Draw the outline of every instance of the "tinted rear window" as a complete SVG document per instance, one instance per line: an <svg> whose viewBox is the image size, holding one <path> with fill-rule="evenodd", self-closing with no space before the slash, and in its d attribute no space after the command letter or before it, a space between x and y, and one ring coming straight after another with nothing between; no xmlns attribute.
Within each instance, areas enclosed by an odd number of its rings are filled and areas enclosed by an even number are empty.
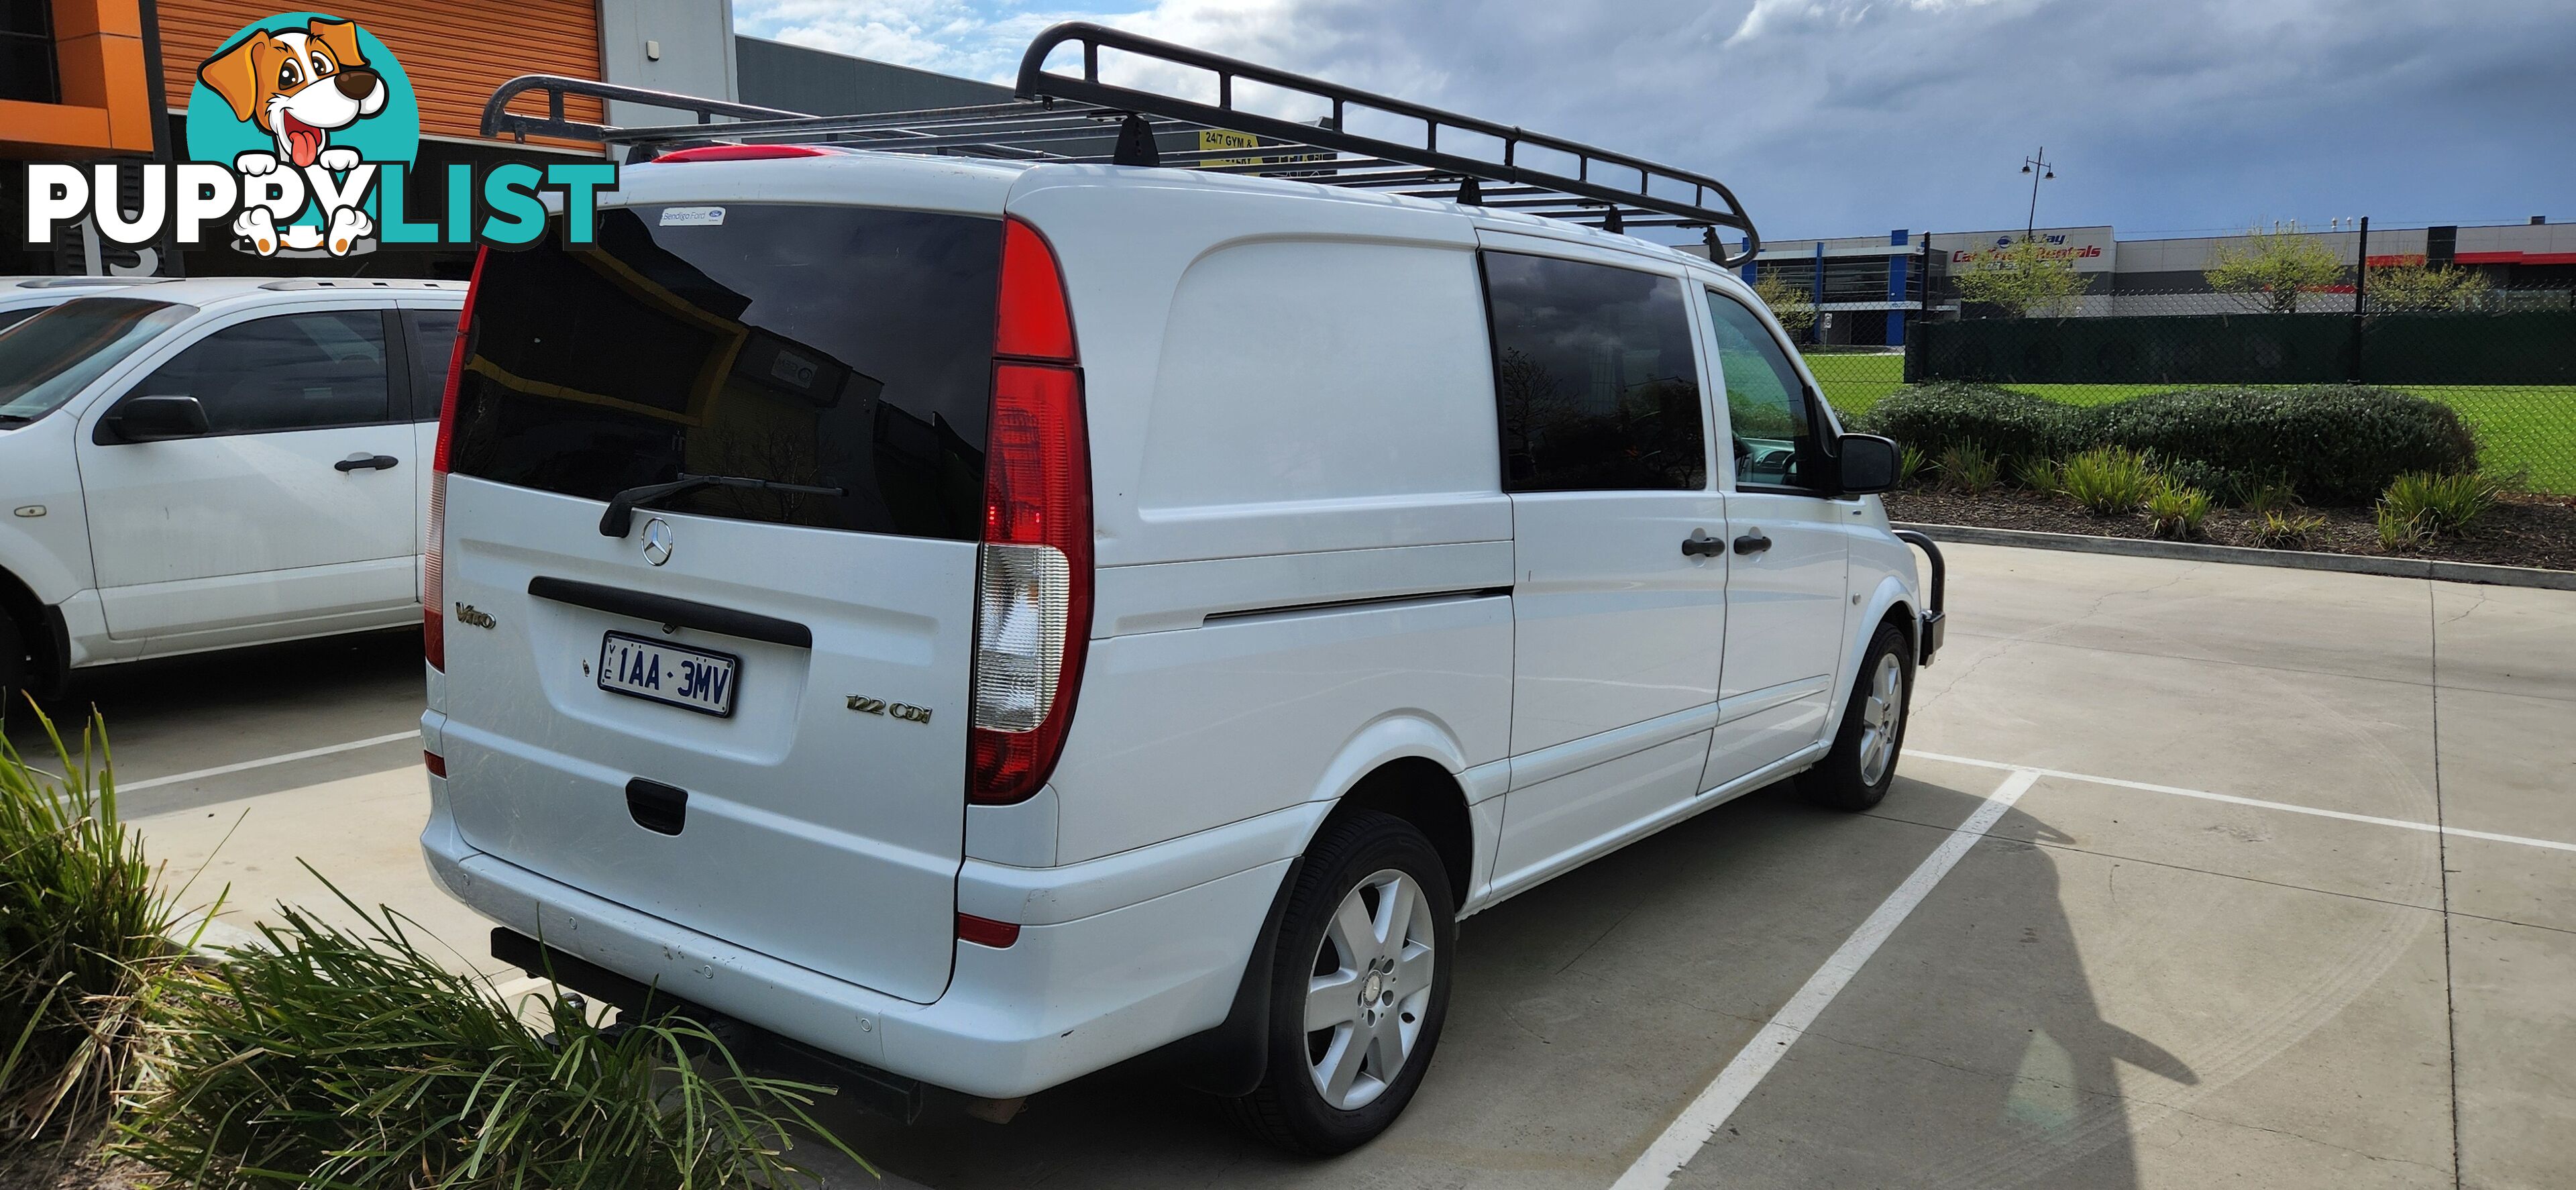
<svg viewBox="0 0 2576 1190"><path fill-rule="evenodd" d="M603 210L596 245L563 245L556 236L527 251L491 253L476 293L451 458L454 473L592 499L690 474L736 475L844 490L841 498L712 488L657 504L676 511L829 528L970 540L978 536L1001 223L993 218L846 207L738 204L722 207L721 222L708 222L707 207Z"/></svg>

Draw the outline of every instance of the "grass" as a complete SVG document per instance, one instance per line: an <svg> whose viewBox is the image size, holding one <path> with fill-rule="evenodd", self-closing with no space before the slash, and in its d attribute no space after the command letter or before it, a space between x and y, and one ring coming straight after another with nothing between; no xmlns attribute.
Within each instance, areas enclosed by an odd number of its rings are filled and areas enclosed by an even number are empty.
<svg viewBox="0 0 2576 1190"><path fill-rule="evenodd" d="M34 1145L85 1145L104 1126L142 1046L144 996L156 972L171 956L162 935L170 916L135 834L120 821L103 724L93 716L76 755L42 711L36 716L53 748L58 774L29 765L0 738L0 1158Z"/></svg>
<svg viewBox="0 0 2576 1190"><path fill-rule="evenodd" d="M543 1003L550 1032L540 1037L480 979L451 972L415 944L398 917L368 914L341 898L366 924L365 934L346 932L289 907L261 939L211 969L181 968L164 979L152 1000L158 1079L138 1098L118 1152L201 1190L407 1187L416 1190L676 1190L803 1185L785 1138L795 1130L866 1165L806 1111L822 1088L746 1074L708 1030L678 1017L601 1029L565 1000Z"/></svg>
<svg viewBox="0 0 2576 1190"><path fill-rule="evenodd" d="M2060 468L2061 491L2097 515L2118 515L2132 512L2164 489L2164 483L2145 454L2117 447L2099 447L2066 459Z"/></svg>
<svg viewBox="0 0 2576 1190"><path fill-rule="evenodd" d="M2576 495L2576 386L2533 386L2511 387L2401 385L2402 390L2451 406L2478 432L2482 448L2481 469L2494 474L2524 473L2532 490ZM1830 401L1845 418L1857 414L1904 385L1901 354L1816 353L1804 357ZM2088 406L2112 403L2147 393L2190 387L2183 385L2012 385L2014 389L2069 404Z"/></svg>

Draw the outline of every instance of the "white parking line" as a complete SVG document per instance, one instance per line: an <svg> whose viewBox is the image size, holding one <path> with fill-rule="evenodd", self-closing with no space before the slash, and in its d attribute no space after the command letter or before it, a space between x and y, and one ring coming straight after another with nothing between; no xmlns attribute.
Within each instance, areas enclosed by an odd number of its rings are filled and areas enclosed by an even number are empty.
<svg viewBox="0 0 2576 1190"><path fill-rule="evenodd" d="M1612 1190L1661 1190L1706 1143L1875 952L1966 853L2035 782L2039 772L2017 768L1876 909L1615 1182Z"/></svg>
<svg viewBox="0 0 2576 1190"><path fill-rule="evenodd" d="M418 729L414 729L369 738L144 780L117 782L120 793L176 784L386 744L406 739L418 739Z"/></svg>
<svg viewBox="0 0 2576 1190"><path fill-rule="evenodd" d="M2265 809L2469 838L2563 851L2576 852L2576 843L2480 831L2431 823L2360 814L2192 789L2063 771L2045 768L1912 750L1908 755L1922 759L2009 771Z"/></svg>

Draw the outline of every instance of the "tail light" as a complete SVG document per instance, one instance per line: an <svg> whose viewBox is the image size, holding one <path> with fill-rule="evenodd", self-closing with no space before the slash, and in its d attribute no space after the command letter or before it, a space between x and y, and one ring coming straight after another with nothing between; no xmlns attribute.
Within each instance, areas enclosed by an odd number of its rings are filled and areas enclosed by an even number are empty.
<svg viewBox="0 0 2576 1190"><path fill-rule="evenodd" d="M1092 517L1082 385L1065 293L1052 251L1034 229L1016 219L1006 221L986 457L985 519L980 550L970 752L969 800L987 804L1011 804L1035 795L1053 771L1072 717L1087 645L1092 599Z"/></svg>
<svg viewBox="0 0 2576 1190"><path fill-rule="evenodd" d="M459 387L474 331L473 312L488 248L479 249L460 316L444 388L431 477L427 531L422 559L424 651L428 665L443 672L445 667L444 644L443 552L446 490Z"/></svg>

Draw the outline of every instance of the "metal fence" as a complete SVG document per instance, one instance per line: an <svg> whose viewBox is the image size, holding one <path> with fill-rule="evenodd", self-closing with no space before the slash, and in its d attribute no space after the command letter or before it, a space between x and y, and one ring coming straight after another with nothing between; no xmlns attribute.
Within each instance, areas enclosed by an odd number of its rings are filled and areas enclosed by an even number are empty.
<svg viewBox="0 0 2576 1190"><path fill-rule="evenodd" d="M1932 318L1912 324L1902 350L1811 350L1806 359L1828 398L1848 418L1907 384L1952 381L1994 384L2077 404L2102 404L2150 393L2197 387L2367 384L2401 389L2450 405L2478 432L2485 469L2519 477L2535 491L2576 495L2576 297L2560 289L2486 290L2456 298L2441 309L2403 309L2347 293L2303 294L2277 304L2299 312L2272 312L2268 295L2194 293L2097 295L2059 317ZM2329 298L2343 309L2325 313Z"/></svg>

